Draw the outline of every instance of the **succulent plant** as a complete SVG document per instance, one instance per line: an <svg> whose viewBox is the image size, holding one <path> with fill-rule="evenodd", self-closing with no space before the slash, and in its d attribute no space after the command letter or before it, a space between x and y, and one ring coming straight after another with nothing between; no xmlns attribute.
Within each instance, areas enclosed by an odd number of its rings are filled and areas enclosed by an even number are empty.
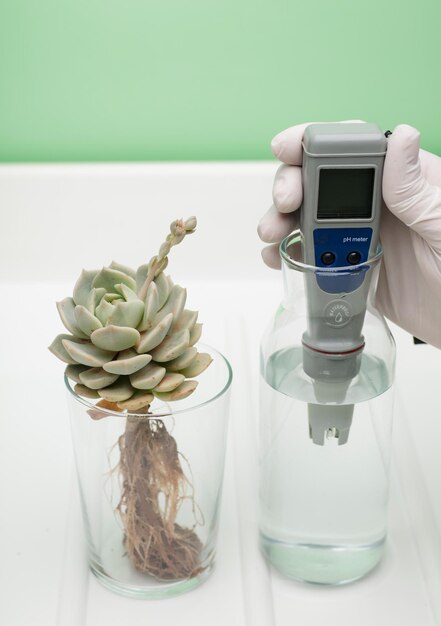
<svg viewBox="0 0 441 626"><path fill-rule="evenodd" d="M124 411L139 411L149 406L155 397L165 401L179 400L189 396L199 384L193 379L205 370L212 360L209 354L199 353L195 345L201 336L202 324L197 322L198 313L185 308L187 291L164 274L171 248L196 229L196 217L191 217L185 221L177 220L170 225L170 232L155 257L135 270L115 262L99 270L83 270L75 285L72 296L56 303L62 322L70 334L59 334L49 348L52 353L67 364L66 375L76 383L75 390L78 394L91 399L96 398L100 407ZM94 417L103 415L97 412Z"/></svg>
<svg viewBox="0 0 441 626"><path fill-rule="evenodd" d="M191 500L196 511L191 482L182 469L177 443L166 427L166 423L149 412L150 403L156 398L166 401L183 399L194 391L198 383L194 379L208 367L212 359L209 354L199 353L195 345L201 336L202 325L197 322L198 312L186 309L186 290L164 275L170 249L196 229L196 217L185 220L175 220L170 227L170 232L156 255L146 264L134 270L115 262L99 270L83 271L75 285L72 296L57 303L59 314L69 334L59 334L49 348L58 358L67 363L66 375L76 383L75 390L78 395L97 400L96 406L103 410L92 408L87 411L94 420L104 417L107 409L127 413L124 433L118 439L120 457L118 466L121 477L120 501L116 509L122 521L126 554L136 568L161 580L188 578L199 574L205 567L202 562L203 546L195 530L197 520L188 528L181 526L177 520L182 501ZM142 416L131 416L132 411Z"/></svg>

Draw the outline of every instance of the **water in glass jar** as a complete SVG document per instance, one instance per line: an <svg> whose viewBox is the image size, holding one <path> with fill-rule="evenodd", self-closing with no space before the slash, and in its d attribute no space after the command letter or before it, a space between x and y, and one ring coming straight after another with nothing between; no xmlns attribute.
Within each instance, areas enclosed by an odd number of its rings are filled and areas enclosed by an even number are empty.
<svg viewBox="0 0 441 626"><path fill-rule="evenodd" d="M383 554L386 528L392 394L386 368L380 360L364 352L359 374L352 380L343 403L355 405L348 443L340 446L334 437L327 438L324 446L313 444L309 436L308 402L317 402L313 382L303 371L301 346L274 353L262 369L261 394L260 521L261 548L271 564L284 575L294 579L323 584L340 584L355 580L363 576L379 562Z"/></svg>

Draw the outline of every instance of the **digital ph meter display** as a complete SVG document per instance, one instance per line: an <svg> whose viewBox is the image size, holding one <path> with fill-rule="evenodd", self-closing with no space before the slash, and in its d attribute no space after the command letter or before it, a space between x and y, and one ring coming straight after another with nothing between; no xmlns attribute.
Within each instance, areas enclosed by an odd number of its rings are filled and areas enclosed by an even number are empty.
<svg viewBox="0 0 441 626"><path fill-rule="evenodd" d="M375 172L375 168L337 168L321 168L319 175L319 186L317 220L342 219L347 220L368 219L372 218L373 193Z"/></svg>

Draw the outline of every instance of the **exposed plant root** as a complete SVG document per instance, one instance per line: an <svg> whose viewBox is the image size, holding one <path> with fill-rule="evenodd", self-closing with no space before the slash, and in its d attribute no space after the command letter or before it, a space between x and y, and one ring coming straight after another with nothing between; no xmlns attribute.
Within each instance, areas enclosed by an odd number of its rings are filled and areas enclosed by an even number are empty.
<svg viewBox="0 0 441 626"><path fill-rule="evenodd" d="M191 486L182 469L175 439L169 434L163 421L158 419L127 418L125 434L119 438L120 458L119 468L122 478L122 494L118 509L123 522L125 533L125 544L129 558L137 569L148 573L161 580L169 580L193 577L202 571L201 558L202 543L193 529L182 527L175 522L180 506L185 499L194 497L186 493Z"/></svg>

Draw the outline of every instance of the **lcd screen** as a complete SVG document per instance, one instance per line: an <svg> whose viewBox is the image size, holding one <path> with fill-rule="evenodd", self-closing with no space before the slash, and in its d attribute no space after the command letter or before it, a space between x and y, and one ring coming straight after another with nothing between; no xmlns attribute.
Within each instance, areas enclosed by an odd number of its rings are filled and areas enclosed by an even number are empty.
<svg viewBox="0 0 441 626"><path fill-rule="evenodd" d="M320 169L317 220L337 219L351 220L356 219L370 219L372 215L373 192L375 168L324 168Z"/></svg>

